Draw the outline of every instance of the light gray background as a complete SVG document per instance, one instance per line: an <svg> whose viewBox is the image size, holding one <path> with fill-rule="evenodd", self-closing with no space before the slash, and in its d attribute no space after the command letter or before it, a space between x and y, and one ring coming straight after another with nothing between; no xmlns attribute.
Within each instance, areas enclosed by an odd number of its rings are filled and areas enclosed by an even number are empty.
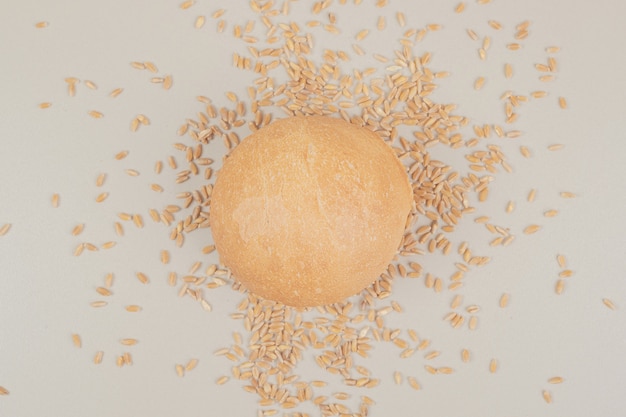
<svg viewBox="0 0 626 417"><path fill-rule="evenodd" d="M210 242L210 234L195 233L182 250L176 250L165 229L152 223L146 210L172 202L177 191L167 164L159 177L153 174L154 161L178 154L173 148L177 127L203 109L196 95L210 96L218 106L227 104L226 90L243 96L254 75L231 69L232 51L244 52L246 47L232 36L233 25L254 17L245 1L200 1L184 12L177 1L28 1L0 3L0 224L12 223L11 231L0 240L0 382L11 394L0 398L0 416L255 416L257 396L245 393L237 380L218 387L214 380L230 373L230 363L212 352L230 344L238 323L228 318L242 297L227 287L209 294L214 311L209 314L165 284L170 269L184 274L196 260L215 261L202 256L199 249ZM516 171L510 175L498 174L488 202L478 207L481 214L491 215L495 223L510 226L518 239L508 248L489 248L490 235L468 216L454 239L470 241L477 253L493 256L493 263L466 276L464 302L481 306L478 330L452 330L442 319L454 294L425 291L421 281L398 280L393 296L407 311L390 319L390 326L415 329L443 353L432 365L454 367L454 375L431 375L423 370L423 360L399 361L395 347L377 345L370 359L362 362L383 382L373 390L347 390L337 379L321 373L310 357L297 369L304 379L327 379L333 383L322 394L345 390L353 393L352 405L361 394L376 399L371 416L620 416L626 408L625 312L626 308L626 233L624 184L626 144L623 127L626 86L626 61L623 50L625 3L620 1L496 0L485 6L469 0L465 14L452 12L458 1L392 1L384 8L333 5L343 35L334 39L318 29L315 36L318 47L342 48L354 57L354 67L384 66L370 56L376 52L389 55L401 30L393 29L395 11L404 10L408 28L438 22L445 29L429 35L415 50L433 53L431 69L450 72L433 98L459 104L458 112L481 124L503 121L499 94L508 89L524 94L542 87L551 93L548 98L523 105L518 128L526 133L522 138L500 142ZM558 80L549 84L540 83L532 64L546 60L545 46L560 45ZM131 69L130 61L153 61L161 74L173 74L174 86L168 92L149 82L151 73ZM124 239L116 238L112 225L119 211L141 212L147 225L142 231L127 225ZM114 295L105 309L90 308L107 272L115 272ZM564 253L575 276L568 278L564 294L556 297L553 290L559 269L554 257ZM503 47L512 40L515 25L527 19L532 22L523 51L511 52ZM464 34L468 27L493 38L487 62L478 60L478 44ZM71 256L79 240L98 244L118 239L114 250ZM433 272L447 277L453 260L434 256L417 259ZM80 83L76 98L67 97L65 77L93 80L100 88L93 92ZM314 18L306 13L311 7L302 0L293 3L293 18L302 24L315 18L327 22L327 11ZM393 383L392 370L416 376L423 388L420 392ZM373 29L363 45L368 57L357 57L350 48L356 33L365 26ZM198 357L199 366L183 378L176 377L174 365ZM226 8L227 32L217 35L211 13ZM129 132L130 119L142 112L153 122L136 133ZM113 362L123 350L133 351L134 366L119 369ZM161 248L172 251L173 262L165 268L158 260ZM527 237L520 231L531 222L543 225L541 232ZM387 15L388 28L381 34L374 28L378 14ZM510 306L505 311L496 306L503 291L511 294ZM143 305L143 312L132 316L121 307L131 303ZM475 93L471 85L477 76L486 76L485 89ZM512 63L516 76L506 81L502 74L504 62ZM143 287L133 276L139 270L151 277L151 284ZM468 365L460 362L460 349L469 348L474 356ZM518 153L520 143L532 149L533 159L524 160ZM128 350L117 342L129 336L141 342ZM79 238L70 235L73 225L86 222L86 229ZM490 358L497 358L501 367L494 376L487 371ZM106 352L102 365L94 366L91 360L98 349ZM546 220L541 213L548 208L559 208L560 216ZM148 188L153 181L162 184L167 192L159 196ZM501 21L505 29L497 33L486 24L489 19ZM580 196L572 201L560 199L559 191L573 191ZM101 190L93 184L101 171L109 175ZM208 21L200 31L193 26L197 15L205 15ZM94 197L104 190L111 194L104 204L95 204ZM612 312L601 303L604 296L614 300L618 310ZM562 385L549 385L546 380L555 374L566 378ZM53 210L49 201L54 192L61 194L60 207ZM531 188L538 189L536 202L529 204L524 199ZM71 333L81 334L83 349L72 346ZM514 214L503 212L508 199L518 202ZM545 404L541 390L550 389L555 403ZM441 155L462 165L461 152ZM569 109L558 109L557 96L567 97ZM117 86L126 89L116 100L107 96ZM97 121L86 114L92 108L106 115ZM125 148L131 154L119 162L112 157ZM128 167L142 172L136 179L123 174ZM560 152L546 151L548 144L565 144ZM54 103L46 111L36 107L41 101ZM49 21L49 28L35 29L37 21Z"/></svg>

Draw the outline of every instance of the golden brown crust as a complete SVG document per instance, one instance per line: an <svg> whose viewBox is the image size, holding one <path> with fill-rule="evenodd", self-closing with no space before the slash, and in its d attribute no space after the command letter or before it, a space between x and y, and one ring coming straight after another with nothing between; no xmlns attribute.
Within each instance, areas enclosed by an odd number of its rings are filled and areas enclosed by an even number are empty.
<svg viewBox="0 0 626 417"><path fill-rule="evenodd" d="M293 306L312 306L336 302L356 293L373 282L386 267L397 251L412 204L412 193L406 172L390 147L375 133L335 118L313 116L309 117L293 117L277 121L249 136L230 154L218 174L211 201L210 222L215 243L222 262L232 270L234 277L255 294Z"/></svg>

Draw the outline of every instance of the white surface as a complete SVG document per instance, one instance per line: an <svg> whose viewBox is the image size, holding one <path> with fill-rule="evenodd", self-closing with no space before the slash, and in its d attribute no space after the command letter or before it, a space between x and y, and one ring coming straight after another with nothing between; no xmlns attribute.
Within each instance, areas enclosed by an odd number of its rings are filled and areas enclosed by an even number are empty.
<svg viewBox="0 0 626 417"><path fill-rule="evenodd" d="M233 342L231 334L239 324L228 317L242 298L228 287L207 294L215 310L209 314L165 284L168 270L185 274L210 241L210 235L192 234L181 251L176 249L163 226L153 224L146 210L174 202L177 189L165 159L169 155L182 156L172 148L178 126L203 108L196 95L211 97L216 105L227 105L226 90L243 96L254 75L231 69L232 51L245 52L245 46L232 37L233 25L254 17L245 1L219 3L201 0L184 12L177 1L27 1L0 4L0 145L0 225L12 223L11 231L0 239L0 383L11 395L0 397L0 416L257 416L257 396L245 393L237 380L218 387L214 380L230 373L230 362L212 352ZM451 72L451 77L438 81L437 101L459 103L458 112L478 123L502 123L503 111L498 96L508 88L524 94L545 87L550 97L524 105L516 127L526 133L519 139L500 142L516 171L509 175L498 174L487 203L479 206L480 213L492 216L494 223L510 226L518 238L509 248L489 248L489 234L468 216L453 238L471 242L477 253L493 256L492 264L468 274L462 295L482 308L477 331L455 330L442 321L453 295L425 290L421 280L396 280L393 296L407 311L389 318L389 326L415 329L442 353L433 366L453 366L454 375L429 375L419 359L402 362L389 344L377 345L369 359L362 362L383 382L375 390L347 390L338 379L319 371L310 356L297 370L304 379L325 379L333 382L324 394L344 390L376 399L370 416L619 416L626 410L625 388L626 234L624 185L626 62L623 51L625 3L620 1L498 0L482 6L470 1L464 14L454 14L455 1L393 1L385 8L333 5L343 35L335 39L316 29L317 48L342 48L354 57L355 67L384 66L370 56L373 52L388 53L401 31L393 28L395 11L404 10L409 28L437 22L445 27L418 44L415 50L433 52L432 70ZM539 83L532 63L545 61L545 46L560 45L558 79L552 84ZM130 61L153 61L161 74L173 74L174 86L168 92L149 82L151 73L131 69ZM116 238L112 225L120 211L142 213L147 227L141 230L125 224L126 237ZM554 294L558 253L565 254L574 273L561 297ZM105 309L90 308L108 271L115 273L114 295ZM515 25L527 19L532 22L523 51L510 52L503 45L511 41ZM493 38L487 62L480 61L465 28ZM75 245L82 240L100 244L111 239L119 242L114 249L72 257ZM426 269L446 277L455 258L421 257ZM419 392L393 383L392 370L415 375L424 388ZM358 29L373 28L364 45L368 57L356 57L350 46ZM93 92L80 83L76 97L67 97L65 77L93 80L100 88ZM183 378L176 377L174 365L198 357L199 366ZM293 18L302 24L312 19L303 0L293 3ZM227 32L217 35L211 13L226 8ZM141 113L150 117L151 125L130 133L130 119ZM135 365L118 369L114 356L132 350ZM501 75L504 62L512 62L516 75L509 82ZM158 262L160 249L170 249L173 262L165 267ZM381 34L374 28L378 14L387 15L388 28ZM529 237L520 230L531 223L543 224L543 230ZM488 79L483 91L474 92L471 85L479 74ZM496 306L503 291L511 294L510 306L503 311ZM124 349L117 341L128 336L140 339L139 345ZM469 348L474 356L468 365L460 362L460 348ZM520 143L531 148L534 157L525 161L518 153ZM506 29L498 33L487 26L488 19L500 20ZM151 278L150 285L142 286L133 275L140 270ZM134 302L145 309L134 316L121 307ZM494 376L487 371L490 358L497 358L501 367ZM70 231L80 221L87 225L81 237L71 236ZM560 216L546 220L541 213L548 208L559 208ZM155 160L164 160L164 172L158 177L152 173ZM530 188L538 188L537 199L532 205L524 200ZM105 352L104 362L96 367L91 360L98 349ZM559 191L573 191L580 196L570 201L559 198ZM192 27L197 15L208 16L204 29ZM104 190L111 194L104 204L95 204L94 197ZM566 378L562 385L549 385L546 380L555 374ZM94 186L100 172L109 174L102 190ZM82 335L83 349L72 346L71 333ZM153 181L167 188L161 196L149 190ZM508 199L518 202L514 214L503 212ZM613 300L618 308L612 312L601 303L604 296ZM554 404L544 403L541 390L550 389ZM125 148L131 152L125 160L115 161L114 155ZM53 192L61 195L59 209L49 205ZM559 110L557 96L567 97L569 109ZM86 114L92 108L106 115L97 121ZM547 145L563 142L565 149L549 153ZM122 86L123 94L112 100L107 93ZM130 167L142 173L134 179L123 172ZM35 29L37 21L49 21L49 28ZM51 109L38 109L39 102L53 102ZM461 152L450 155L462 164ZM327 10L317 17L326 23ZM319 415L314 408L301 409Z"/></svg>

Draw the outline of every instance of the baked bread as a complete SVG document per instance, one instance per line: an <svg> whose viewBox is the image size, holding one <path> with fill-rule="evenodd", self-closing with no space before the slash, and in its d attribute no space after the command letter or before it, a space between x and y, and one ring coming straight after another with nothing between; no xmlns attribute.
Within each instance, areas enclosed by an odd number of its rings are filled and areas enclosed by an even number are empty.
<svg viewBox="0 0 626 417"><path fill-rule="evenodd" d="M340 301L370 285L386 268L398 250L413 203L412 191L406 171L392 149L375 133L342 120L323 116L297 116L276 121L247 137L231 152L218 172L210 203L210 225L216 247L222 263L231 269L234 278L255 295L293 306L316 306Z"/></svg>

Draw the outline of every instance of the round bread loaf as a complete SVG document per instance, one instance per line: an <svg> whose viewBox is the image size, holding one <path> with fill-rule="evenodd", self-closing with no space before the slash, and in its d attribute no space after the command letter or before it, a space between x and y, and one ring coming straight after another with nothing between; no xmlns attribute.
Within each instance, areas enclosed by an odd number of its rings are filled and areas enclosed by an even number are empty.
<svg viewBox="0 0 626 417"><path fill-rule="evenodd" d="M217 176L210 203L210 225L216 247L222 263L231 269L234 278L250 291L261 297L293 306L316 306L340 301L370 285L386 268L398 250L413 203L412 191L406 171L392 149L374 132L335 118L319 116L298 116L276 121L245 138L225 160Z"/></svg>

